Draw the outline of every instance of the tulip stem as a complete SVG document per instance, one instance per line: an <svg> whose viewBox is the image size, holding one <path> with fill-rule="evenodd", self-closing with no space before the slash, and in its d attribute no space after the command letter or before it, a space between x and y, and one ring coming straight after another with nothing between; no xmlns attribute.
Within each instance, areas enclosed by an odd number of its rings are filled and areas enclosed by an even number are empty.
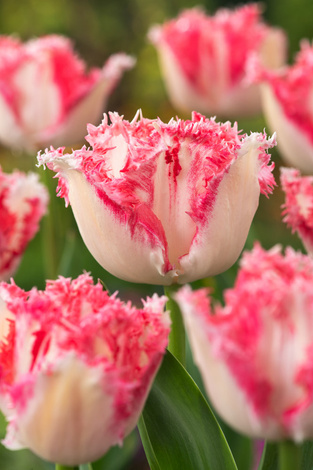
<svg viewBox="0 0 313 470"><path fill-rule="evenodd" d="M294 442L286 440L279 443L279 470L300 470L301 468L302 447Z"/></svg>
<svg viewBox="0 0 313 470"><path fill-rule="evenodd" d="M180 362L185 367L186 359L185 332L184 324L179 306L173 298L173 294L177 290L177 286L164 287L164 292L168 299L166 307L170 312L171 320L171 331L169 337L169 342L168 349Z"/></svg>
<svg viewBox="0 0 313 470"><path fill-rule="evenodd" d="M66 466L58 464L55 465L55 470L78 470L78 467L76 466Z"/></svg>
<svg viewBox="0 0 313 470"><path fill-rule="evenodd" d="M77 466L65 466L60 464L56 464L55 466L55 470L92 470L92 467L90 463L86 463L88 464L84 464Z"/></svg>
<svg viewBox="0 0 313 470"><path fill-rule="evenodd" d="M55 192L55 184L48 170L44 170L43 173L43 179L46 186L49 192L50 202L49 200L48 211L42 221L43 227L42 239L43 255L45 274L46 279L54 279L57 275L58 252L57 248L55 228L57 223L57 219L55 211L55 201L54 201L56 197Z"/></svg>

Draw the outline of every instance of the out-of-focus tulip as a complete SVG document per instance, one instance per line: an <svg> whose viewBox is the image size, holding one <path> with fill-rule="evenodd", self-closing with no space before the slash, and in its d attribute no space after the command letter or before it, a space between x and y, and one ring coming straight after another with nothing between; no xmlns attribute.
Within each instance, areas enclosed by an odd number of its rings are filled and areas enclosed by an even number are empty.
<svg viewBox="0 0 313 470"><path fill-rule="evenodd" d="M285 257L277 246L267 252L257 244L252 252L244 255L234 288L225 291L225 307L217 305L212 310L206 290L192 291L188 285L179 291L176 298L182 310L194 358L201 372L208 395L222 418L237 430L250 436L273 440L288 438L298 441L313 438L313 396L312 392L313 376L312 354L313 348L313 259L288 247Z"/></svg>
<svg viewBox="0 0 313 470"><path fill-rule="evenodd" d="M244 245L253 217L258 205L260 192L268 194L275 183L267 149L275 145L275 137L267 140L264 134L241 135L229 122L222 124L194 113L190 121L172 120L166 125L159 119L151 120L136 116L131 123L112 112L110 126L106 115L100 127L88 126L89 134L86 138L94 149L83 148L70 154L63 154L63 149L52 150L38 156L39 164L45 164L57 173L59 180L59 195L71 204L80 231L86 245L97 261L107 270L118 277L133 282L158 284L185 283L224 271L236 261Z"/></svg>
<svg viewBox="0 0 313 470"><path fill-rule="evenodd" d="M313 85L313 46L304 41L301 45L301 50L296 56L294 64L276 71L265 69L256 60L251 68L251 80L262 82L262 99L264 115L270 129L276 129L279 146L279 150L283 159L292 166L298 168L303 172L313 174L313 103L312 99Z"/></svg>
<svg viewBox="0 0 313 470"><path fill-rule="evenodd" d="M99 282L95 285L88 274L84 274L73 280L60 277L57 281L48 281L45 291L32 290L26 293L15 285L2 283L0 287L0 319L1 323L0 356L0 406L9 423L4 445L12 449L27 447L44 459L72 466L100 458L111 446L121 443L124 437L135 427L153 380L164 354L169 331L169 318L164 311L165 297L154 296L143 302L143 309L138 309L120 301L115 294L110 297Z"/></svg>
<svg viewBox="0 0 313 470"><path fill-rule="evenodd" d="M313 176L301 176L299 170L291 168L281 168L281 177L280 177L282 188L285 193L285 200L283 213L284 221L292 230L292 232L297 232L307 252L313 255Z"/></svg>
<svg viewBox="0 0 313 470"><path fill-rule="evenodd" d="M16 38L0 36L0 113L2 117L0 125L0 142L7 146L29 150L44 148L48 145L73 145L82 140L86 133L86 122L97 124L101 120L107 99L120 78L124 70L132 67L135 60L123 53L112 55L102 69L93 69L87 74L84 62L75 55L70 40L61 36L51 35L32 40L23 44Z"/></svg>
<svg viewBox="0 0 313 470"><path fill-rule="evenodd" d="M16 270L29 241L34 237L39 228L39 223L47 208L48 200L48 193L45 187L38 180L38 175L32 173L26 174L15 170L12 174L5 174L0 167L0 280L7 280Z"/></svg>
<svg viewBox="0 0 313 470"><path fill-rule="evenodd" d="M250 58L255 55L268 67L279 67L285 62L286 52L286 36L281 30L267 26L262 20L260 8L257 4L249 4L235 10L220 9L212 18L199 9L184 10L177 18L170 21L161 26L155 26L150 30L149 37L156 47L159 55L160 62L169 96L174 106L183 111L190 111L195 110L211 115L231 117L248 116L261 112L261 103L258 85L246 83L246 71Z"/></svg>

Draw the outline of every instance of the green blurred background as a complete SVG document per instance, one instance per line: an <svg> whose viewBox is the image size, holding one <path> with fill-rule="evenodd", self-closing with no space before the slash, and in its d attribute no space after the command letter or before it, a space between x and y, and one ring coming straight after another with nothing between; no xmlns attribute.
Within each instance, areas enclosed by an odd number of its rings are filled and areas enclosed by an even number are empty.
<svg viewBox="0 0 313 470"><path fill-rule="evenodd" d="M209 0L201 3L191 0L27 0L0 0L0 34L9 35L14 34L25 40L42 35L54 33L62 34L71 38L79 55L91 66L101 66L112 53L123 51L137 58L137 63L134 69L124 74L121 82L110 98L107 109L123 114L129 121L140 107L145 117L152 118L159 117L167 122L173 115L189 119L189 115L179 114L171 105L167 97L160 73L155 48L147 41L147 31L151 25L162 22L175 16L183 9L200 5L210 14L220 7L233 7L247 2L228 2ZM141 296L152 294L156 289L152 286L132 285L121 281L108 274L95 262L82 242L70 209L65 209L63 200L55 198L50 207L53 223L52 228L44 219L39 233L29 245L15 278L16 283L26 290L36 286L43 288L51 270L47 262L50 256L54 261L58 274L75 277L85 270L90 271L95 279L100 278L111 292L118 290L122 298L130 298L137 303ZM292 60L302 38L311 40L313 32L313 0L268 0L263 2L264 16L268 23L285 29L289 39L289 60ZM246 247L250 249L257 238L266 249L279 242L284 246L291 244L298 249L302 249L300 241L281 222L281 207L283 196L278 186L269 200L261 196L259 209L252 225ZM147 464L135 431L125 442L123 449L113 449L95 466L96 470L148 469ZM0 147L0 164L7 173L15 168L40 172L42 178L50 187L51 194L55 189L55 182L52 178L52 173L35 167L36 161L35 155L14 154L8 149ZM0 468L6 470L40 470L54 467L39 460L28 451L10 452L0 446ZM232 285L238 264L215 279L205 280L205 284L214 285L216 298L222 298L223 289ZM266 123L261 116L253 119L239 121L239 127L248 132L266 130ZM228 431L234 452L240 461L240 452L247 452L246 442L238 439ZM278 149L271 152L276 163L275 173L277 182L281 162ZM49 233L52 229L55 247L49 246ZM190 372L198 379L197 372L190 361ZM4 422L1 427L1 437L5 433Z"/></svg>

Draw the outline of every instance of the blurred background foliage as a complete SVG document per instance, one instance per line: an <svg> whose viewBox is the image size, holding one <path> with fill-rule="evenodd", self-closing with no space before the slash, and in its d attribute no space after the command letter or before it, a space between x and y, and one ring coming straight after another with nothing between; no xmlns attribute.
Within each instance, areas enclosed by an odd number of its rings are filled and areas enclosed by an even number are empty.
<svg viewBox="0 0 313 470"><path fill-rule="evenodd" d="M88 66L101 66L112 53L123 51L136 57L137 63L134 69L124 74L121 82L110 98L107 109L124 115L126 119L131 120L137 109L141 108L145 117L152 118L159 117L165 122L175 115L185 119L190 116L177 113L168 100L162 80L155 50L147 38L147 32L151 25L162 22L175 16L184 8L200 6L210 14L220 7L234 7L248 2L213 0L200 2L193 0L24 0L0 0L0 34L17 36L24 40L43 35L57 33L71 38L79 55L87 62ZM63 201L53 196L50 206L51 217L49 221L43 220L40 232L29 245L15 278L16 283L25 290L34 287L44 288L46 279L52 276L53 272L67 276L76 277L84 270L91 272L95 279L100 278L111 292L118 290L122 298L131 299L137 303L141 296L151 295L156 290L154 286L143 285L139 286L120 281L107 273L96 263L81 240L70 208L65 209ZM312 39L313 29L313 0L267 0L263 2L265 20L271 24L285 29L289 39L289 60L292 60L302 38ZM256 215L245 248L252 248L254 241L258 239L266 249L277 243L303 249L296 235L292 235L282 222L281 215L282 193L278 187L269 199L261 196L259 209ZM95 465L95 470L148 469L137 435L133 433L125 441L123 449L113 449ZM0 146L0 164L5 171L9 172L16 168L27 171L40 171L42 180L49 186L52 196L57 182L52 179L52 172L36 168L36 156L14 153ZM1 470L30 470L53 469L51 465L40 461L28 451L10 452L0 446ZM221 300L223 290L233 284L238 264L216 278L205 280L195 284L213 286L217 298ZM251 451L251 443L226 429L226 433L241 470L247 470L240 463L243 455ZM245 132L266 130L266 123L262 116L252 119L239 121L239 127ZM275 173L277 184L280 164L279 146L271 152L276 165ZM189 370L199 383L199 376L190 359ZM3 422L0 426L1 438L4 434L5 426Z"/></svg>

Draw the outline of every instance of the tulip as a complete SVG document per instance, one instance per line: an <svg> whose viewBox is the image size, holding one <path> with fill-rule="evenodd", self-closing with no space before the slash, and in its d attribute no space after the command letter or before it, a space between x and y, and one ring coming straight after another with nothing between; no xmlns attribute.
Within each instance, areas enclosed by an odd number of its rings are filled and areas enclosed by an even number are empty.
<svg viewBox="0 0 313 470"><path fill-rule="evenodd" d="M72 466L99 459L112 445L121 444L124 437L135 427L153 380L164 354L169 330L169 320L164 308L166 298L155 295L143 302L143 309L138 309L120 301L115 294L110 297L99 281L96 285L87 273L74 280L60 277L57 281L48 281L44 291L33 290L25 292L14 284L0 283L0 334L0 407L9 423L4 445L12 450L27 447L43 459L65 465Z"/></svg>
<svg viewBox="0 0 313 470"><path fill-rule="evenodd" d="M275 71L261 67L256 61L252 67L250 79L261 82L263 111L268 125L270 129L275 129L279 143L279 150L284 161L295 168L299 168L302 172L312 174L313 170L313 107L312 103L313 71L313 47L305 41L301 43L301 51L296 55L294 64Z"/></svg>
<svg viewBox="0 0 313 470"><path fill-rule="evenodd" d="M313 398L312 389L313 377L312 356L313 334L313 259L288 247L284 256L279 245L266 252L257 244L251 253L244 254L234 288L225 291L225 306L216 305L212 308L206 290L193 291L187 285L177 293L176 298L181 308L194 359L200 370L208 396L216 410L224 420L238 431L252 437L272 440L289 439L299 442L313 437Z"/></svg>
<svg viewBox="0 0 313 470"><path fill-rule="evenodd" d="M281 168L281 182L282 188L285 193L285 202L283 206L284 210L283 209L284 222L291 228L293 233L297 232L307 252L312 255L313 253L313 176L301 176L299 170L291 168Z"/></svg>
<svg viewBox="0 0 313 470"><path fill-rule="evenodd" d="M127 281L165 285L188 282L224 271L236 261L244 245L259 199L260 192L268 194L275 183L267 149L275 145L275 136L268 140L264 134L241 135L229 122L222 124L193 112L191 121L172 120L166 125L159 119L154 120L144 119L139 112L131 123L114 113L110 113L111 125L106 115L100 127L88 126L89 135L85 138L94 149L84 147L69 154L64 154L64 149L50 150L38 155L39 165L46 165L57 173L59 180L58 192L71 206L84 242L98 263L114 275Z"/></svg>
<svg viewBox="0 0 313 470"><path fill-rule="evenodd" d="M0 280L7 280L14 274L20 263L23 254L29 242L39 230L39 223L47 208L48 200L48 192L45 187L38 181L38 175L31 173L26 174L15 170L12 174L5 174L0 167Z"/></svg>
<svg viewBox="0 0 313 470"><path fill-rule="evenodd" d="M249 60L255 55L267 66L275 68L280 66L285 62L286 52L286 36L281 30L267 26L262 20L260 8L257 4L250 4L234 10L222 9L217 11L214 16L208 16L200 9L192 9L183 11L177 18L167 22L160 26L154 26L149 33L149 37L157 50L167 90L174 107L183 111L197 110L206 114L230 117L248 116L261 113L261 103L258 85L246 83L246 73L249 66Z"/></svg>
<svg viewBox="0 0 313 470"><path fill-rule="evenodd" d="M132 67L135 61L125 54L116 54L110 57L102 69L94 68L87 74L84 62L75 55L72 44L69 39L56 35L52 35L32 40L23 44L16 38L0 36L0 112L2 117L0 127L0 142L7 146L30 151L37 149L44 148L48 145L73 145L82 140L86 132L86 122L96 123L100 122L107 99L119 80L124 70Z"/></svg>

